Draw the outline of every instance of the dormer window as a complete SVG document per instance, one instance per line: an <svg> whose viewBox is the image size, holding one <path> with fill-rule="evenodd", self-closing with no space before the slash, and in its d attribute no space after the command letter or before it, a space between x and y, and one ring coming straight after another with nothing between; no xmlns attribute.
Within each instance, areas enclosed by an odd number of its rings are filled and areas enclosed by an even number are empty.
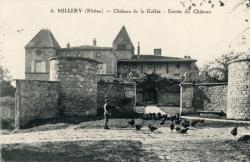
<svg viewBox="0 0 250 162"><path fill-rule="evenodd" d="M122 43L123 44L118 44L117 49L122 51L125 50L126 50L126 44Z"/></svg>
<svg viewBox="0 0 250 162"><path fill-rule="evenodd" d="M36 54L39 55L41 55L42 51L41 53L41 50L36 50Z"/></svg>

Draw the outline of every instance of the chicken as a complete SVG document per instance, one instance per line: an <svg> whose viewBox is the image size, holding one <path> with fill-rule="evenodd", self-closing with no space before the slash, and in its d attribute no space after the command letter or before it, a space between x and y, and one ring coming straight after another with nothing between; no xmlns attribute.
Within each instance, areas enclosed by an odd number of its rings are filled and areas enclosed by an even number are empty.
<svg viewBox="0 0 250 162"><path fill-rule="evenodd" d="M154 114L153 112L152 116L154 120L156 120L156 116L157 117L155 112Z"/></svg>
<svg viewBox="0 0 250 162"><path fill-rule="evenodd" d="M182 119L180 118L178 118L174 120L175 122L175 124L179 125L181 123Z"/></svg>
<svg viewBox="0 0 250 162"><path fill-rule="evenodd" d="M162 121L161 119L160 125L164 125L164 124L167 119L166 116Z"/></svg>
<svg viewBox="0 0 250 162"><path fill-rule="evenodd" d="M148 126L151 132L153 132L159 128L152 126L151 124L149 125Z"/></svg>
<svg viewBox="0 0 250 162"><path fill-rule="evenodd" d="M181 129L180 127L176 127L175 129L178 133Z"/></svg>
<svg viewBox="0 0 250 162"><path fill-rule="evenodd" d="M180 132L182 134L186 134L188 129L190 128L183 128L185 129L181 129Z"/></svg>
<svg viewBox="0 0 250 162"><path fill-rule="evenodd" d="M135 124L135 127L138 132L143 126L142 124Z"/></svg>
<svg viewBox="0 0 250 162"><path fill-rule="evenodd" d="M158 119L162 119L162 114L161 113L157 113L157 115Z"/></svg>
<svg viewBox="0 0 250 162"><path fill-rule="evenodd" d="M182 124L183 127L186 128L190 126L190 122L188 120L184 120L184 122Z"/></svg>
<svg viewBox="0 0 250 162"><path fill-rule="evenodd" d="M128 120L128 124L132 126L136 125L135 124L135 120L133 119L129 121Z"/></svg>
<svg viewBox="0 0 250 162"><path fill-rule="evenodd" d="M203 120L198 120L198 122L203 123L205 122L205 119L201 119Z"/></svg>
<svg viewBox="0 0 250 162"><path fill-rule="evenodd" d="M173 132L174 128L175 128L174 123L171 123L170 126L171 134Z"/></svg>
<svg viewBox="0 0 250 162"><path fill-rule="evenodd" d="M194 120L191 122L191 126L194 127L195 127L195 125L200 121L196 120Z"/></svg>
<svg viewBox="0 0 250 162"><path fill-rule="evenodd" d="M237 126L234 128L233 129L231 132L232 135L235 136L237 135L238 127Z"/></svg>
<svg viewBox="0 0 250 162"><path fill-rule="evenodd" d="M250 143L250 135L244 135L240 137L237 141L247 142L248 140Z"/></svg>

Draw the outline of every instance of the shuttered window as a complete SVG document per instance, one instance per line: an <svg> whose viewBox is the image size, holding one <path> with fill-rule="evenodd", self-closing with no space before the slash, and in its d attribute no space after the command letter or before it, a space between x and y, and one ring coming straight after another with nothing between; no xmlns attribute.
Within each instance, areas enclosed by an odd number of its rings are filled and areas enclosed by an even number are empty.
<svg viewBox="0 0 250 162"><path fill-rule="evenodd" d="M31 70L31 72L40 73L46 73L46 61L32 61Z"/></svg>

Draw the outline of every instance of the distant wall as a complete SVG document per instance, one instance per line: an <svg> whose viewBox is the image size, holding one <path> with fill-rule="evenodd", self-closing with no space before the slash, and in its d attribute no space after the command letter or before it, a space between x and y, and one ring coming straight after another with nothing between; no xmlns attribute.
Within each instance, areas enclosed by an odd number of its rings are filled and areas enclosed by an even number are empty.
<svg viewBox="0 0 250 162"><path fill-rule="evenodd" d="M203 83L201 84L194 84L194 90L193 95L194 93L193 100L193 106L196 112L197 111L216 111L214 112L221 111L226 112L227 106L227 83Z"/></svg>
<svg viewBox="0 0 250 162"><path fill-rule="evenodd" d="M114 105L119 106L120 110L118 112L114 112L112 113L116 116L128 115L134 113L135 107L135 100L136 94L135 87L135 83L130 83L108 82L99 82L97 86L97 92L98 90L97 98L97 102L98 114L102 114L103 113L103 109L104 103L105 98L109 99Z"/></svg>
<svg viewBox="0 0 250 162"><path fill-rule="evenodd" d="M157 105L162 106L179 106L180 104L180 92L175 92L177 93L171 92L158 92L158 100ZM137 88L136 97L136 101L137 105L142 105L146 104L144 100L145 100L144 97L145 99L144 92L142 90L138 90Z"/></svg>
<svg viewBox="0 0 250 162"><path fill-rule="evenodd" d="M15 127L17 128L25 126L27 124L33 120L38 119L46 119L56 117L59 113L58 109L59 89L59 83L54 81L22 80L16 80L16 101L15 110L16 108L15 115Z"/></svg>
<svg viewBox="0 0 250 162"><path fill-rule="evenodd" d="M14 127L15 113L15 98L13 97L0 97L0 122L1 126L0 124L0 129L3 128L3 129L6 128L12 128Z"/></svg>
<svg viewBox="0 0 250 162"><path fill-rule="evenodd" d="M158 105L165 106L179 106L180 104L180 93L163 92L160 92L158 96Z"/></svg>

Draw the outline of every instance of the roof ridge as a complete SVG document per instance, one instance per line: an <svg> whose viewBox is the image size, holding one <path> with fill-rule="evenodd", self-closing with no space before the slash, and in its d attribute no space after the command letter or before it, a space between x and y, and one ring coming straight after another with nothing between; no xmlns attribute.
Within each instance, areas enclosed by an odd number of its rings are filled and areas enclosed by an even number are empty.
<svg viewBox="0 0 250 162"><path fill-rule="evenodd" d="M54 44L51 37L52 37L51 33L49 29L45 29L48 33L49 34L49 38L53 47Z"/></svg>

